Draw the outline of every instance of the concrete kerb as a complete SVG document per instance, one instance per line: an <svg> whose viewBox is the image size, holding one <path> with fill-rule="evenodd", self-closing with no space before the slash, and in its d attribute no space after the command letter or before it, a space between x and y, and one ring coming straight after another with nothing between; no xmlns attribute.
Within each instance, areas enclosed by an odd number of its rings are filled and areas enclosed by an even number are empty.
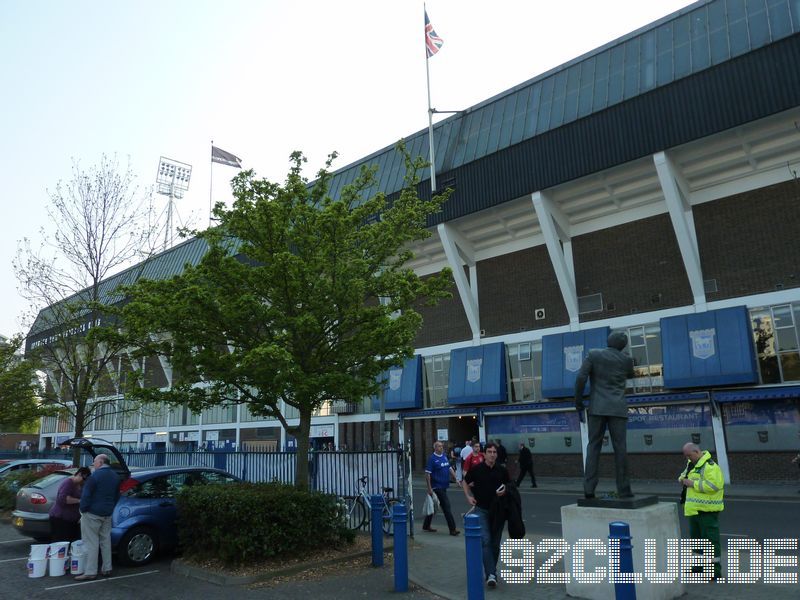
<svg viewBox="0 0 800 600"><path fill-rule="evenodd" d="M238 576L210 570L206 567L199 567L180 558L175 559L171 562L170 573L207 582L220 586L242 586L271 580L279 577L290 576L317 567L322 567L358 558L371 556L371 549L369 550L337 555L336 557L313 560L281 567L247 576ZM384 540L384 552L393 550L393 544Z"/></svg>

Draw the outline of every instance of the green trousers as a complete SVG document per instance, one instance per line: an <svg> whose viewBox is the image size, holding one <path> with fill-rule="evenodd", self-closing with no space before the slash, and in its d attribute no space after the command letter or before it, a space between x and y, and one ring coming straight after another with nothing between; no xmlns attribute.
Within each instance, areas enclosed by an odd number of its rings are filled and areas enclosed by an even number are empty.
<svg viewBox="0 0 800 600"><path fill-rule="evenodd" d="M700 512L696 515L688 517L690 529L690 537L693 539L707 539L712 543L714 551L714 576L718 578L721 574L721 552L719 522L719 516L720 512Z"/></svg>

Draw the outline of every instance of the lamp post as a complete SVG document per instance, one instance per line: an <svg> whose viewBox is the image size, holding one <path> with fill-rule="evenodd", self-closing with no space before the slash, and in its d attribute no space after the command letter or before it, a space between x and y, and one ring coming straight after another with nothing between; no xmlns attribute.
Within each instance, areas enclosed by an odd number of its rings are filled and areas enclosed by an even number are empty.
<svg viewBox="0 0 800 600"><path fill-rule="evenodd" d="M184 198L184 193L188 190L193 166L161 156L159 161L156 190L157 194L168 196L167 215L164 243L165 250L171 246L173 238L172 225L172 217L174 200Z"/></svg>

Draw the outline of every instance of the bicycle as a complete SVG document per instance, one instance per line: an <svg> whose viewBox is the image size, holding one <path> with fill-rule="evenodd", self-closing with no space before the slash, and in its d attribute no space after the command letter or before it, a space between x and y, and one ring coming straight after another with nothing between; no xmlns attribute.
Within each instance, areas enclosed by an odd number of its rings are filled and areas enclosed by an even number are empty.
<svg viewBox="0 0 800 600"><path fill-rule="evenodd" d="M372 508L370 495L366 492L368 477L364 476L358 479L361 485L358 495L340 497L345 506L345 518L349 529L357 530L363 527L371 518ZM391 535L393 528L392 516L393 508L400 500L391 495L395 489L389 487L382 487L383 500L382 519L382 529L386 535Z"/></svg>

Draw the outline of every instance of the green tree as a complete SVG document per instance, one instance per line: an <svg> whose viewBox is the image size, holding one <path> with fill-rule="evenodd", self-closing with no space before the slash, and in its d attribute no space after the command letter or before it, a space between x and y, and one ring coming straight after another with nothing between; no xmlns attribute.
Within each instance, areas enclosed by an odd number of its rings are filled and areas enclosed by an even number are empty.
<svg viewBox="0 0 800 600"><path fill-rule="evenodd" d="M408 245L431 235L426 228L427 216L439 211L446 194L425 201L416 195L417 172L425 163L411 160L401 146L407 168L406 186L392 203L381 193L369 196L376 170L367 168L333 200L328 193L332 155L312 185L302 175L303 155L294 152L288 177L283 185L256 178L251 170L233 179L234 205L228 210L218 203L214 210L219 226L196 234L209 242L209 250L197 267L187 266L180 276L164 281L141 281L128 291L131 299L124 309L124 325L142 354L158 353L168 358L173 367L173 387L166 391L147 389L132 390L140 399L189 405L195 411L224 403L244 403L254 415L277 418L288 433L297 439L296 486L307 488L309 435L312 414L328 400L358 401L379 390L378 375L413 354L413 343L422 321L414 306L421 301L432 303L447 295L452 275L448 269L422 280L406 264L412 256ZM300 425L291 427L282 407L296 408Z"/></svg>
<svg viewBox="0 0 800 600"><path fill-rule="evenodd" d="M0 343L0 431L11 431L24 430L29 431L43 413L38 397L40 391L35 366L32 362L22 357L19 353L22 342L22 338L16 337L4 343Z"/></svg>
<svg viewBox="0 0 800 600"><path fill-rule="evenodd" d="M78 438L106 410L113 411L118 405L115 392L120 392L121 361L126 354L126 340L119 334L117 320L119 299L105 282L115 273L134 262L139 262L139 269L129 271L129 281L135 280L145 263L140 261L154 252L153 209L150 194L139 191L131 168L120 169L115 158L103 156L97 165L86 169L75 162L71 179L59 183L49 194L50 229L41 231L40 247L34 247L28 239L21 243L14 265L21 293L29 300L33 311L28 317L32 323L27 336L27 354L48 377L41 396L45 405L57 410L62 419L68 422ZM104 397L97 393L101 387L114 389Z"/></svg>

